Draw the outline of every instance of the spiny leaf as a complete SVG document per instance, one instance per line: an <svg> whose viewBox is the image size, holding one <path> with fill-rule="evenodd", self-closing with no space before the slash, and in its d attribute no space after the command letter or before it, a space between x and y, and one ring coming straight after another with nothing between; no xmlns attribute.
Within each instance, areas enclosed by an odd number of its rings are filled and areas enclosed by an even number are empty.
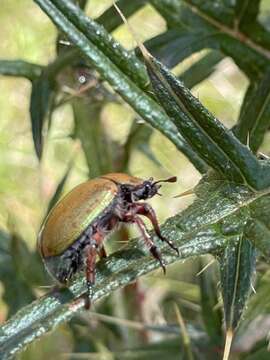
<svg viewBox="0 0 270 360"><path fill-rule="evenodd" d="M257 276L256 287L256 293L253 293L249 300L247 304L247 308L245 311L245 315L242 320L238 328L235 340L235 347L240 349L246 352L250 353L256 344L264 340L268 336L269 332L269 323L270 301L270 274L269 269L266 273L260 276ZM258 331L256 330L261 329Z"/></svg>
<svg viewBox="0 0 270 360"><path fill-rule="evenodd" d="M258 188L263 185L258 184L258 173L264 171L266 177L267 185L269 187L270 179L270 169L267 164L262 170L259 162L246 146L241 143L229 130L210 113L172 73L152 56L148 54L146 56L146 63L151 82L157 98L188 143L199 153L209 165L223 174L226 178L244 182L253 187Z"/></svg>
<svg viewBox="0 0 270 360"><path fill-rule="evenodd" d="M245 306L251 290L252 277L253 277L255 269L256 251L254 246L241 234L239 234L237 243L226 247L219 257L221 278L221 288L223 296L223 300L225 319L226 329L233 332L240 322L241 316ZM232 228L235 224L231 224ZM244 225L242 230L244 232Z"/></svg>
<svg viewBox="0 0 270 360"><path fill-rule="evenodd" d="M202 45L202 49L207 43L209 47L220 51L225 55L230 56L236 63L246 74L250 78L255 78L261 75L269 65L270 52L258 42L252 39L247 39L245 35L233 28L234 22L234 8L229 9L220 2L216 2L214 7L212 1L198 0L185 0L181 1L167 0L149 0L166 20L170 29L185 29L191 33L200 33L204 35L205 40ZM266 36L261 30L259 37ZM199 49L199 44L197 44L197 52Z"/></svg>
<svg viewBox="0 0 270 360"><path fill-rule="evenodd" d="M166 0L149 0L164 16L167 21L168 27L172 27L180 25L181 26L185 25L184 18L180 15L184 8L190 8L194 13L198 13L200 9L200 14L203 15L203 14L208 15L210 19L215 19L215 20L228 26L232 26L234 19L234 8L225 4L223 0L217 0L213 7L213 0L184 0L180 1Z"/></svg>
<svg viewBox="0 0 270 360"><path fill-rule="evenodd" d="M130 104L137 113L151 125L160 131L169 139L184 153L201 172L205 172L207 169L205 162L194 152L183 138L176 130L175 126L166 115L159 105L150 97L143 92L101 52L71 23L68 20L49 0L34 0L49 16L52 20L82 52L96 70L100 73L103 78L108 81L115 91L119 93L126 102Z"/></svg>
<svg viewBox="0 0 270 360"><path fill-rule="evenodd" d="M254 193L246 187L218 179L213 176L200 183L196 189L196 193L198 197L192 205L182 213L170 219L163 225L162 230L165 236L172 240L179 249L181 257L178 257L166 246L155 238L159 244L164 260L168 264L187 257L207 253L222 254L222 248L236 245L250 216L248 209L252 206L256 208L257 204L264 199L270 199L269 192ZM85 277L82 273L74 281L68 289L56 290L19 311L12 319L0 328L0 344L3 360L9 358L22 349L28 344L54 328L62 322L68 321L74 314L82 310L84 306L84 298L79 298L85 291ZM128 244L105 260L99 262L97 269L97 281L94 290L94 301L110 293L114 290L127 284L137 278L159 267L159 263L148 254L142 253L140 244L136 241L130 241ZM245 263L244 258L240 257L240 266ZM244 242L245 249L249 242Z"/></svg>
<svg viewBox="0 0 270 360"><path fill-rule="evenodd" d="M218 305L217 273L216 265L213 265L203 271L199 276L199 280L201 296L201 300L202 314L204 325L212 343L220 347L222 343L222 314ZM207 266L206 261L201 260L201 265L202 269Z"/></svg>
<svg viewBox="0 0 270 360"><path fill-rule="evenodd" d="M251 149L255 152L257 151L263 140L265 134L269 127L270 123L270 70L268 70L260 80L255 83L251 83L244 101L242 105L242 108L240 116L235 132L238 137L243 143L247 143L248 138L249 140L249 145Z"/></svg>
<svg viewBox="0 0 270 360"><path fill-rule="evenodd" d="M245 229L245 237L257 247L264 255L267 261L269 260L270 252L270 234L269 215L268 208L269 210L270 201L268 197L262 198L256 203L256 207L251 204L250 209L250 219L249 219Z"/></svg>

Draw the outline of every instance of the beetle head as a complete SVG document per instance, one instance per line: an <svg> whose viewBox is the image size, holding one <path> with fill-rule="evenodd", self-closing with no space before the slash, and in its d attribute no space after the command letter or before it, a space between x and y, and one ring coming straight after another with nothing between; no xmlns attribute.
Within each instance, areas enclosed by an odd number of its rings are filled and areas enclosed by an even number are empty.
<svg viewBox="0 0 270 360"><path fill-rule="evenodd" d="M132 197L133 201L142 200L149 199L147 198L152 198L154 195L159 194L158 191L162 185L159 184L162 182L170 182L172 183L177 181L177 178L178 177L174 176L167 179L160 180L156 181L152 178L143 182L142 184L135 186L132 190Z"/></svg>

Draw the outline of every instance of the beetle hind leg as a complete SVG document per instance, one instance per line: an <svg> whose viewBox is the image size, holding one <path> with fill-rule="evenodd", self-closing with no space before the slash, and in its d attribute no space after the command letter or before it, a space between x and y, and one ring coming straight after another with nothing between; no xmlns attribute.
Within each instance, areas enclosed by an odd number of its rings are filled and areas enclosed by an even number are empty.
<svg viewBox="0 0 270 360"><path fill-rule="evenodd" d="M91 306L91 302L93 295L93 286L95 282L95 270L97 251L96 245L97 244L93 243L88 245L85 249L86 253L86 280L87 290L85 304L85 309L89 310Z"/></svg>

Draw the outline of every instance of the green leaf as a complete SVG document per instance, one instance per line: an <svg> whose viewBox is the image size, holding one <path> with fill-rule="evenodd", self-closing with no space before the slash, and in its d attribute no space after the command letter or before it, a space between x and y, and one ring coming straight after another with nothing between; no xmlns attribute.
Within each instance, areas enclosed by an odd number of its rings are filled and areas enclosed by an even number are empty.
<svg viewBox="0 0 270 360"><path fill-rule="evenodd" d="M255 193L243 186L213 178L204 179L196 189L197 198L191 206L180 214L166 221L161 231L179 247L180 256L178 257L166 245L155 238L161 250L165 263L169 264L187 257L201 254L210 253L217 255L222 253L222 249L229 245L233 246L239 244L239 239L250 216L249 209L251 205L255 208L264 199L270 200L269 192L261 193ZM74 281L68 289L55 290L51 293L22 309L11 319L0 328L0 347L3 360L7 359L22 349L28 344L54 328L61 323L69 320L74 314L83 310L84 304L84 299L79 297L85 293L85 277L82 273ZM97 281L94 290L94 301L131 282L135 279L159 267L159 263L147 253L142 252L140 243L135 240L129 242L123 248L98 263L97 270ZM245 264L245 259L240 256L240 265ZM244 241L242 250L246 249L248 242Z"/></svg>
<svg viewBox="0 0 270 360"><path fill-rule="evenodd" d="M269 358L269 351L268 346L269 345L265 344L261 348L256 350L257 351L252 351L252 353L248 354L242 359L247 360L268 360Z"/></svg>
<svg viewBox="0 0 270 360"><path fill-rule="evenodd" d="M171 29L151 39L145 43L146 48L167 67L172 68L187 57L197 51L205 47L203 43L203 34L200 32L190 32L185 28L180 29Z"/></svg>
<svg viewBox="0 0 270 360"><path fill-rule="evenodd" d="M88 0L78 0L77 3L78 1L78 5L81 9L85 9L85 8L87 4Z"/></svg>
<svg viewBox="0 0 270 360"><path fill-rule="evenodd" d="M186 87L190 89L206 79L214 73L218 64L224 59L224 55L216 51L211 51L204 56L192 65L179 76L180 80L182 80Z"/></svg>
<svg viewBox="0 0 270 360"><path fill-rule="evenodd" d="M225 5L223 0L219 1L219 0L213 5L213 0L184 0L180 1L166 0L149 0L153 5L164 17L167 22L168 27L173 27L178 26L182 27L185 26L185 21L190 19L185 19L181 16L184 9L186 16L187 14L186 10L189 9L195 14L196 12L199 16L203 17L204 14L209 16L210 19L215 19L216 21L228 26L232 26L234 19L234 8Z"/></svg>
<svg viewBox="0 0 270 360"><path fill-rule="evenodd" d="M151 4L156 8L165 19L170 29L181 29L185 28L190 34L199 33L203 40L201 49L206 46L221 51L225 56L230 56L241 69L245 72L248 77L253 79L261 75L269 65L270 54L269 50L265 48L257 41L252 38L247 40L246 36L239 32L234 27L234 9L223 6L222 2L217 2L215 7L212 1L198 0L185 0L181 1L167 0L150 0ZM200 45L198 42L196 51L200 50ZM260 38L266 32L260 31Z"/></svg>
<svg viewBox="0 0 270 360"><path fill-rule="evenodd" d="M6 303L8 307L8 317L11 316L24 306L35 299L35 295L28 281L26 281L26 261L29 268L29 260L31 257L29 252L25 244L17 235L13 234L10 239L6 238L6 249L3 254L1 248L0 254L1 258L0 263L0 279L4 287L3 299Z"/></svg>
<svg viewBox="0 0 270 360"><path fill-rule="evenodd" d="M101 121L100 117L103 104L98 102L94 103L88 102L83 99L76 99L72 101L75 124L75 136L79 138L81 142L83 150L85 154L89 170L90 178L94 178L99 176L102 174L107 173L112 171L112 160L109 145L109 141L106 137Z"/></svg>
<svg viewBox="0 0 270 360"><path fill-rule="evenodd" d="M166 115L159 105L150 97L143 92L101 52L72 24L68 20L58 9L53 6L49 0L34 0L51 18L56 25L61 29L74 44L80 48L83 53L95 69L100 73L103 78L108 81L115 91L119 93L126 102L130 104L133 109L146 121L155 128L160 131L175 144L177 148L183 152L201 172L205 172L207 169L205 162L194 152L182 137L176 130L175 126Z"/></svg>
<svg viewBox="0 0 270 360"><path fill-rule="evenodd" d="M10 235L6 233L6 232L1 229L0 230L0 262L7 256L9 257L10 253L9 255L10 239Z"/></svg>
<svg viewBox="0 0 270 360"><path fill-rule="evenodd" d="M257 151L263 140L264 136L270 125L270 70L268 70L261 79L256 82L257 83L252 83L248 89L246 96L243 102L239 120L235 130L236 135L245 145L249 138L249 145L251 149L255 152Z"/></svg>
<svg viewBox="0 0 270 360"><path fill-rule="evenodd" d="M268 360L269 356L269 351L267 346L264 347L264 348L257 351L256 352L256 353L250 355L245 358L245 360Z"/></svg>
<svg viewBox="0 0 270 360"><path fill-rule="evenodd" d="M44 67L42 72L39 77L34 80L32 84L32 89L30 103L30 111L32 130L32 134L36 153L39 160L41 159L43 147L43 130L45 121L48 114L52 112L52 106L54 102L54 98L56 91L57 76L65 67L69 65L75 60L79 53L75 50L71 50L59 56L51 63L46 67Z"/></svg>
<svg viewBox="0 0 270 360"><path fill-rule="evenodd" d="M190 31L190 29L185 27L181 27L183 28L170 29L164 33L155 37L151 39L145 43L146 48L150 51L152 55L162 62L166 67L172 68L180 62L194 53L206 48L216 48L217 41L216 37L217 33L210 34L203 31L196 30Z"/></svg>
<svg viewBox="0 0 270 360"><path fill-rule="evenodd" d="M256 206L250 205L250 214L251 216L246 226L245 237L257 247L265 256L268 261L270 254L270 235L269 214L268 209L269 211L270 202L268 197L262 198L256 203Z"/></svg>
<svg viewBox="0 0 270 360"><path fill-rule="evenodd" d="M217 275L217 271L216 266L211 265L208 269L203 271L199 276L199 280L201 296L201 300L202 314L204 325L206 329L208 335L211 340L211 342L217 346L221 346L222 342L222 314L218 306L218 300L217 281L218 283ZM201 260L201 264L202 270L207 264L205 261Z"/></svg>
<svg viewBox="0 0 270 360"><path fill-rule="evenodd" d="M146 54L146 63L152 86L158 100L186 140L200 155L211 167L220 172L229 180L234 180L243 182L256 189L269 186L270 182L270 168L268 164L264 164L263 169L259 162L253 154L238 139L201 104L183 84L164 66L153 57ZM264 173L263 184L259 184L258 173Z"/></svg>
<svg viewBox="0 0 270 360"><path fill-rule="evenodd" d="M259 8L261 0L236 0L235 11L235 19L236 17L237 26L241 28L241 26L246 25L251 23L256 20L257 17L259 12Z"/></svg>
<svg viewBox="0 0 270 360"><path fill-rule="evenodd" d="M269 333L269 324L270 302L270 273L268 269L265 274L257 276L256 283L256 293L253 293L248 302L247 305L244 316L237 331L235 342L236 347L242 349L246 352L250 353L256 348L258 343L265 340Z"/></svg>
<svg viewBox="0 0 270 360"><path fill-rule="evenodd" d="M108 32L111 32L121 25L123 23L121 18L116 10L114 6L112 6L106 10L96 21L107 29ZM130 17L132 15L141 8L147 3L147 0L138 0L134 1L126 0L118 0L117 2L117 6L119 7L126 18Z"/></svg>
<svg viewBox="0 0 270 360"><path fill-rule="evenodd" d="M125 144L124 153L123 167L123 171L127 171L128 167L128 164L132 150L136 149L140 151L150 160L154 162L157 166L161 165L153 153L149 145L150 138L153 133L153 129L150 127L144 124L137 123L135 119L126 142Z"/></svg>
<svg viewBox="0 0 270 360"><path fill-rule="evenodd" d="M41 159L43 147L43 136L42 132L46 116L48 113L51 101L54 91L54 87L49 79L43 71L41 76L33 81L32 88L30 104L30 111L32 130L32 135L34 143L36 154L39 160Z"/></svg>
<svg viewBox="0 0 270 360"><path fill-rule="evenodd" d="M255 271L256 251L254 246L240 233L236 244L226 247L219 257L221 278L221 288L223 297L223 301L226 329L229 330L234 331L239 323L248 298L251 290L252 279ZM235 224L228 224L228 226L235 226ZM238 227L236 231L240 231Z"/></svg>
<svg viewBox="0 0 270 360"><path fill-rule="evenodd" d="M58 201L60 198L62 194L64 187L72 169L73 165L73 159L68 165L66 170L63 176L57 186L54 193L49 202L44 220L46 218L50 211Z"/></svg>
<svg viewBox="0 0 270 360"><path fill-rule="evenodd" d="M31 63L21 60L0 60L0 73L1 75L5 75L19 77L24 77L30 80L31 81L33 81L38 78L41 74L43 67L39 65Z"/></svg>

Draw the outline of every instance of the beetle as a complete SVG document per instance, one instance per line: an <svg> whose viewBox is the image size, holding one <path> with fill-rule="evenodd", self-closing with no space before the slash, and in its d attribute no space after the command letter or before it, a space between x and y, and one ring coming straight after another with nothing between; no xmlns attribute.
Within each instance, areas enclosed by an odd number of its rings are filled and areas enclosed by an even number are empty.
<svg viewBox="0 0 270 360"><path fill-rule="evenodd" d="M177 249L170 240L166 239L161 233L155 212L148 203L139 201L151 198L157 194L162 182L174 182L178 179L174 176L167 179L156 181L152 178L145 180L122 173L110 173L87 181L78 185L59 201L50 211L41 228L38 238L38 248L46 268L50 275L60 283L66 285L77 271L84 269L86 274L87 295L85 305L86 310L90 307L92 295L92 288L95 282L95 266L97 257L107 257L103 242L106 237L121 223L136 224L150 253L158 260L165 274L165 265L159 250L152 240L140 215L147 217L151 222L157 236L179 254Z"/></svg>

